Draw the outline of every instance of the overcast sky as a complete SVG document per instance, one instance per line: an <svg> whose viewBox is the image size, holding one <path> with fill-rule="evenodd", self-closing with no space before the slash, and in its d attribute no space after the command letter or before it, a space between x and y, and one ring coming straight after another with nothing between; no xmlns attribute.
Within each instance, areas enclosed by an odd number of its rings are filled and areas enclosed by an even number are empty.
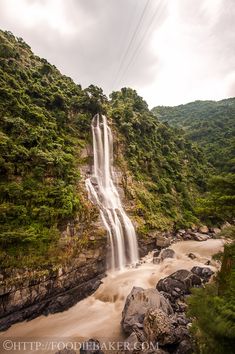
<svg viewBox="0 0 235 354"><path fill-rule="evenodd" d="M235 0L0 0L0 28L12 31L16 36L23 37L35 53L57 66L60 71L85 87L91 84L101 86L106 94L125 86L135 88L151 107L155 105L176 105L200 99L219 99L235 96Z"/></svg>

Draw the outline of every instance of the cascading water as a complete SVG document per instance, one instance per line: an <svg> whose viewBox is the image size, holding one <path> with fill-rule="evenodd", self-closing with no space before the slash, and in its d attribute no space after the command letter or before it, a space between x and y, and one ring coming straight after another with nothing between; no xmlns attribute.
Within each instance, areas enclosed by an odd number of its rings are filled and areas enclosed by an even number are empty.
<svg viewBox="0 0 235 354"><path fill-rule="evenodd" d="M130 264L134 264L138 262L138 248L135 230L131 221L124 211L118 192L114 184L113 179L112 162L113 164L113 141L111 129L108 127L106 116L97 114L93 118L91 126L92 130L94 162L93 174L90 178L86 179L86 187L88 191L90 200L99 207L101 217L104 225L107 230L109 236L111 252L110 263L111 270L119 270L123 269Z"/></svg>

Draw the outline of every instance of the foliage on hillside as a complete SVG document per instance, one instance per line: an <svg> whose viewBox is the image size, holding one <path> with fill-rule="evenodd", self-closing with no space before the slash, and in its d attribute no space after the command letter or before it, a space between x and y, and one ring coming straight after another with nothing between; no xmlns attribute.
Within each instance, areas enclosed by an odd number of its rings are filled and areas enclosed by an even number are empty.
<svg viewBox="0 0 235 354"><path fill-rule="evenodd" d="M93 86L83 90L68 77L61 75L59 71L45 60L33 55L29 47L22 39L14 37L11 33L0 31L0 173L0 242L1 250L0 261L2 265L7 263L9 258L13 260L19 256L35 253L39 256L47 251L52 245L56 244L60 233L67 221L76 217L83 220L85 213L89 219L89 213L79 185L79 172L78 168L80 151L88 141L91 116L99 110L105 98L100 89Z"/></svg>
<svg viewBox="0 0 235 354"><path fill-rule="evenodd" d="M169 107L159 106L152 109L152 111L160 121L168 122L171 125L185 130L186 137L203 148L210 163L216 167L219 172L234 172L235 160L235 98L231 98L216 102L214 101L197 101L184 105L173 107Z"/></svg>
<svg viewBox="0 0 235 354"><path fill-rule="evenodd" d="M126 89L113 93L109 102L101 89L92 85L84 90L46 61L34 55L28 45L20 38L15 38L11 33L0 31L0 215L0 259L2 266L12 265L46 263L53 262L60 248L61 233L69 222L81 224L81 232L89 233L91 222L97 215L97 210L91 207L84 192L79 171L80 164L88 161L81 157L85 146L91 142L90 125L92 116L98 112L107 112L116 132L115 141L119 152L116 162L131 182L126 183L126 196L132 206L131 211L139 225L139 230L143 235L153 229L168 229L174 227L186 226L197 221L194 214L194 199L206 188L204 175L209 171L201 151L193 146L179 131L164 123L160 123L148 109L147 105L134 90Z"/></svg>
<svg viewBox="0 0 235 354"><path fill-rule="evenodd" d="M113 92L111 96L111 107L110 114L119 133L120 139L123 146L123 153L125 158L128 162L128 166L138 183L132 185L129 191L132 196L136 201L137 208L136 209L137 216L143 217L145 221L143 227L143 231L148 231L155 228L169 228L173 226L177 227L189 224L196 221L193 212L193 199L197 193L205 188L204 176L205 170L205 162L202 154L200 150L192 147L191 143L189 142L173 128L164 123L160 123L149 110L145 101L137 95L136 91L129 88L124 88L119 92Z"/></svg>
<svg viewBox="0 0 235 354"><path fill-rule="evenodd" d="M230 173L226 174L224 173L219 176L214 176L209 179L208 188L208 192L202 197L197 200L196 211L200 218L200 219L209 224L214 225L217 223L222 224L226 220L233 220L235 213L235 174Z"/></svg>
<svg viewBox="0 0 235 354"><path fill-rule="evenodd" d="M234 295L235 291L235 228L234 226L224 231L222 237L228 236L233 238L232 243L226 245L224 251L222 261L222 266L215 282L208 284L205 288L193 289L193 294L189 299L189 315L194 318L193 326L192 330L195 336L196 344L196 352L200 354L207 354L216 353L214 354L234 353L235 333L235 299Z"/></svg>
<svg viewBox="0 0 235 354"><path fill-rule="evenodd" d="M235 216L235 199L234 195L235 185L234 170L235 162L235 98L232 98L216 102L212 101L198 101L175 107L156 107L151 110L160 121L167 122L174 127L181 128L187 138L202 149L209 163L214 166L214 170L213 175L208 174L208 189L203 198L199 198L197 204L197 215L205 222L213 224L217 223L219 224L226 220L232 220Z"/></svg>

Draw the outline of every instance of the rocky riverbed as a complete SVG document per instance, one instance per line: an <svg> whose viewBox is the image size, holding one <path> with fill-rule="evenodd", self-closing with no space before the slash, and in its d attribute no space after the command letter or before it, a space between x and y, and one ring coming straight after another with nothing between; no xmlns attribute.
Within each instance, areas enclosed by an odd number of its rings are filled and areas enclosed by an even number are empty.
<svg viewBox="0 0 235 354"><path fill-rule="evenodd" d="M185 311L186 307L185 298L189 296L191 287L201 286L212 277L219 267L219 263L211 259L212 254L216 253L223 248L223 240L213 239L210 234L205 241L198 241L192 240L176 242L159 252L158 248L142 259L137 267L110 274L103 279L101 284L94 294L79 302L68 310L61 313L53 314L46 317L41 316L31 321L13 325L10 329L0 335L1 340L5 338L36 338L41 341L47 338L64 342L71 341L82 343L92 338L99 341L101 345L100 351L107 353L145 353L142 349L130 348L134 344L140 348L143 343L156 343L163 353L189 353L191 349L189 329L190 319L186 318ZM116 348L109 351L107 346L110 341L126 345L127 349ZM80 353L95 353L85 349ZM54 353L61 351L55 350L47 353ZM79 349L74 351L79 354ZM28 351L29 354L35 351ZM98 354L100 350L96 348Z"/></svg>
<svg viewBox="0 0 235 354"><path fill-rule="evenodd" d="M96 231L95 240L91 240L88 249L85 249L67 265L48 270L31 271L27 269L15 269L14 272L5 270L0 275L0 331L5 330L14 323L39 316L66 310L95 291L101 283L101 279L105 276L106 267L107 245L107 239L102 224L93 225ZM164 232L154 232L139 240L139 251L142 258L144 256L155 248L153 262L158 263L165 257L166 253L161 253L161 258L157 257L162 249L168 247L173 243L184 240L191 240L204 241L213 237L221 230L217 229L209 229L205 226L186 230L180 230L176 233ZM167 254L172 251L166 250ZM190 257L195 257L192 253Z"/></svg>

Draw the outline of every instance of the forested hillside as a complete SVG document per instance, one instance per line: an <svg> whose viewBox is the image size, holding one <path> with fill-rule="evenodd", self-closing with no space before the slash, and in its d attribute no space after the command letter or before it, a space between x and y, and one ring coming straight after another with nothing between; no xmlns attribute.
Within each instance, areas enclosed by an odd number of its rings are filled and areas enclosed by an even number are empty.
<svg viewBox="0 0 235 354"><path fill-rule="evenodd" d="M232 221L235 216L234 209L235 211L235 166L235 97L217 102L213 101L197 101L184 105L173 107L167 107L161 106L153 108L152 111L157 119L179 129L181 129L181 133L195 145L202 150L207 160L213 168L212 174L208 174L207 179L208 182L207 191L203 198L198 199L196 210L199 217L206 222L212 223L220 223L226 220Z"/></svg>
<svg viewBox="0 0 235 354"><path fill-rule="evenodd" d="M80 166L85 163L91 163L91 159L82 155L83 149L91 143L90 123L93 115L98 112L106 113L114 132L115 163L123 172L127 204L132 218L136 220L139 236L143 236L152 230L167 230L199 222L194 211L195 200L206 188L205 177L210 171L202 152L191 144L178 130L158 121L148 108L146 102L132 89L123 89L119 92L114 92L108 101L101 89L92 85L84 90L46 61L34 55L28 45L20 38L15 38L11 33L0 31L0 167L1 171L0 188L0 240L1 250L0 261L3 267L22 264L22 258L30 267L59 261L67 255L63 244L61 251L58 245L62 233L68 224L76 219L80 231L76 235L75 244L85 240L92 221L97 219L98 213L88 200L87 194L80 176Z"/></svg>
<svg viewBox="0 0 235 354"><path fill-rule="evenodd" d="M0 190L0 214L1 230L0 234L1 254L1 264L13 261L17 263L17 259L29 253L32 264L37 259L41 263L40 254L47 262L57 251L57 242L60 237L60 232L66 227L66 223L76 217L80 222L90 224L90 204L87 208L87 201L79 184L80 176L78 167L81 151L87 143L91 118L99 109L99 103L103 98L101 90L92 86L86 90L82 90L80 85L76 85L71 79L63 75L45 60L34 55L27 44L20 38L16 39L11 33L0 31L0 38L0 167L1 171Z"/></svg>
<svg viewBox="0 0 235 354"><path fill-rule="evenodd" d="M128 162L128 167L134 176L134 182L128 190L130 197L135 198L137 207L135 209L136 214L144 220L141 231L145 233L155 228L165 229L178 228L199 221L195 218L193 209L194 205L194 198L201 192L205 190L205 176L207 168L203 155L199 149L192 147L191 143L173 128L156 120L154 116L149 110L146 103L134 90L128 88L124 88L119 92L115 92L111 94L110 111L110 116L112 117L118 131L123 148L123 154L118 154L118 163L122 165L123 159Z"/></svg>
<svg viewBox="0 0 235 354"><path fill-rule="evenodd" d="M168 122L172 126L184 129L186 137L193 142L197 143L201 147L203 148L210 163L214 165L220 172L226 171L224 172L234 171L235 161L235 98L218 101L197 101L184 105L173 107L169 107L159 106L152 109L152 111L160 121Z"/></svg>

